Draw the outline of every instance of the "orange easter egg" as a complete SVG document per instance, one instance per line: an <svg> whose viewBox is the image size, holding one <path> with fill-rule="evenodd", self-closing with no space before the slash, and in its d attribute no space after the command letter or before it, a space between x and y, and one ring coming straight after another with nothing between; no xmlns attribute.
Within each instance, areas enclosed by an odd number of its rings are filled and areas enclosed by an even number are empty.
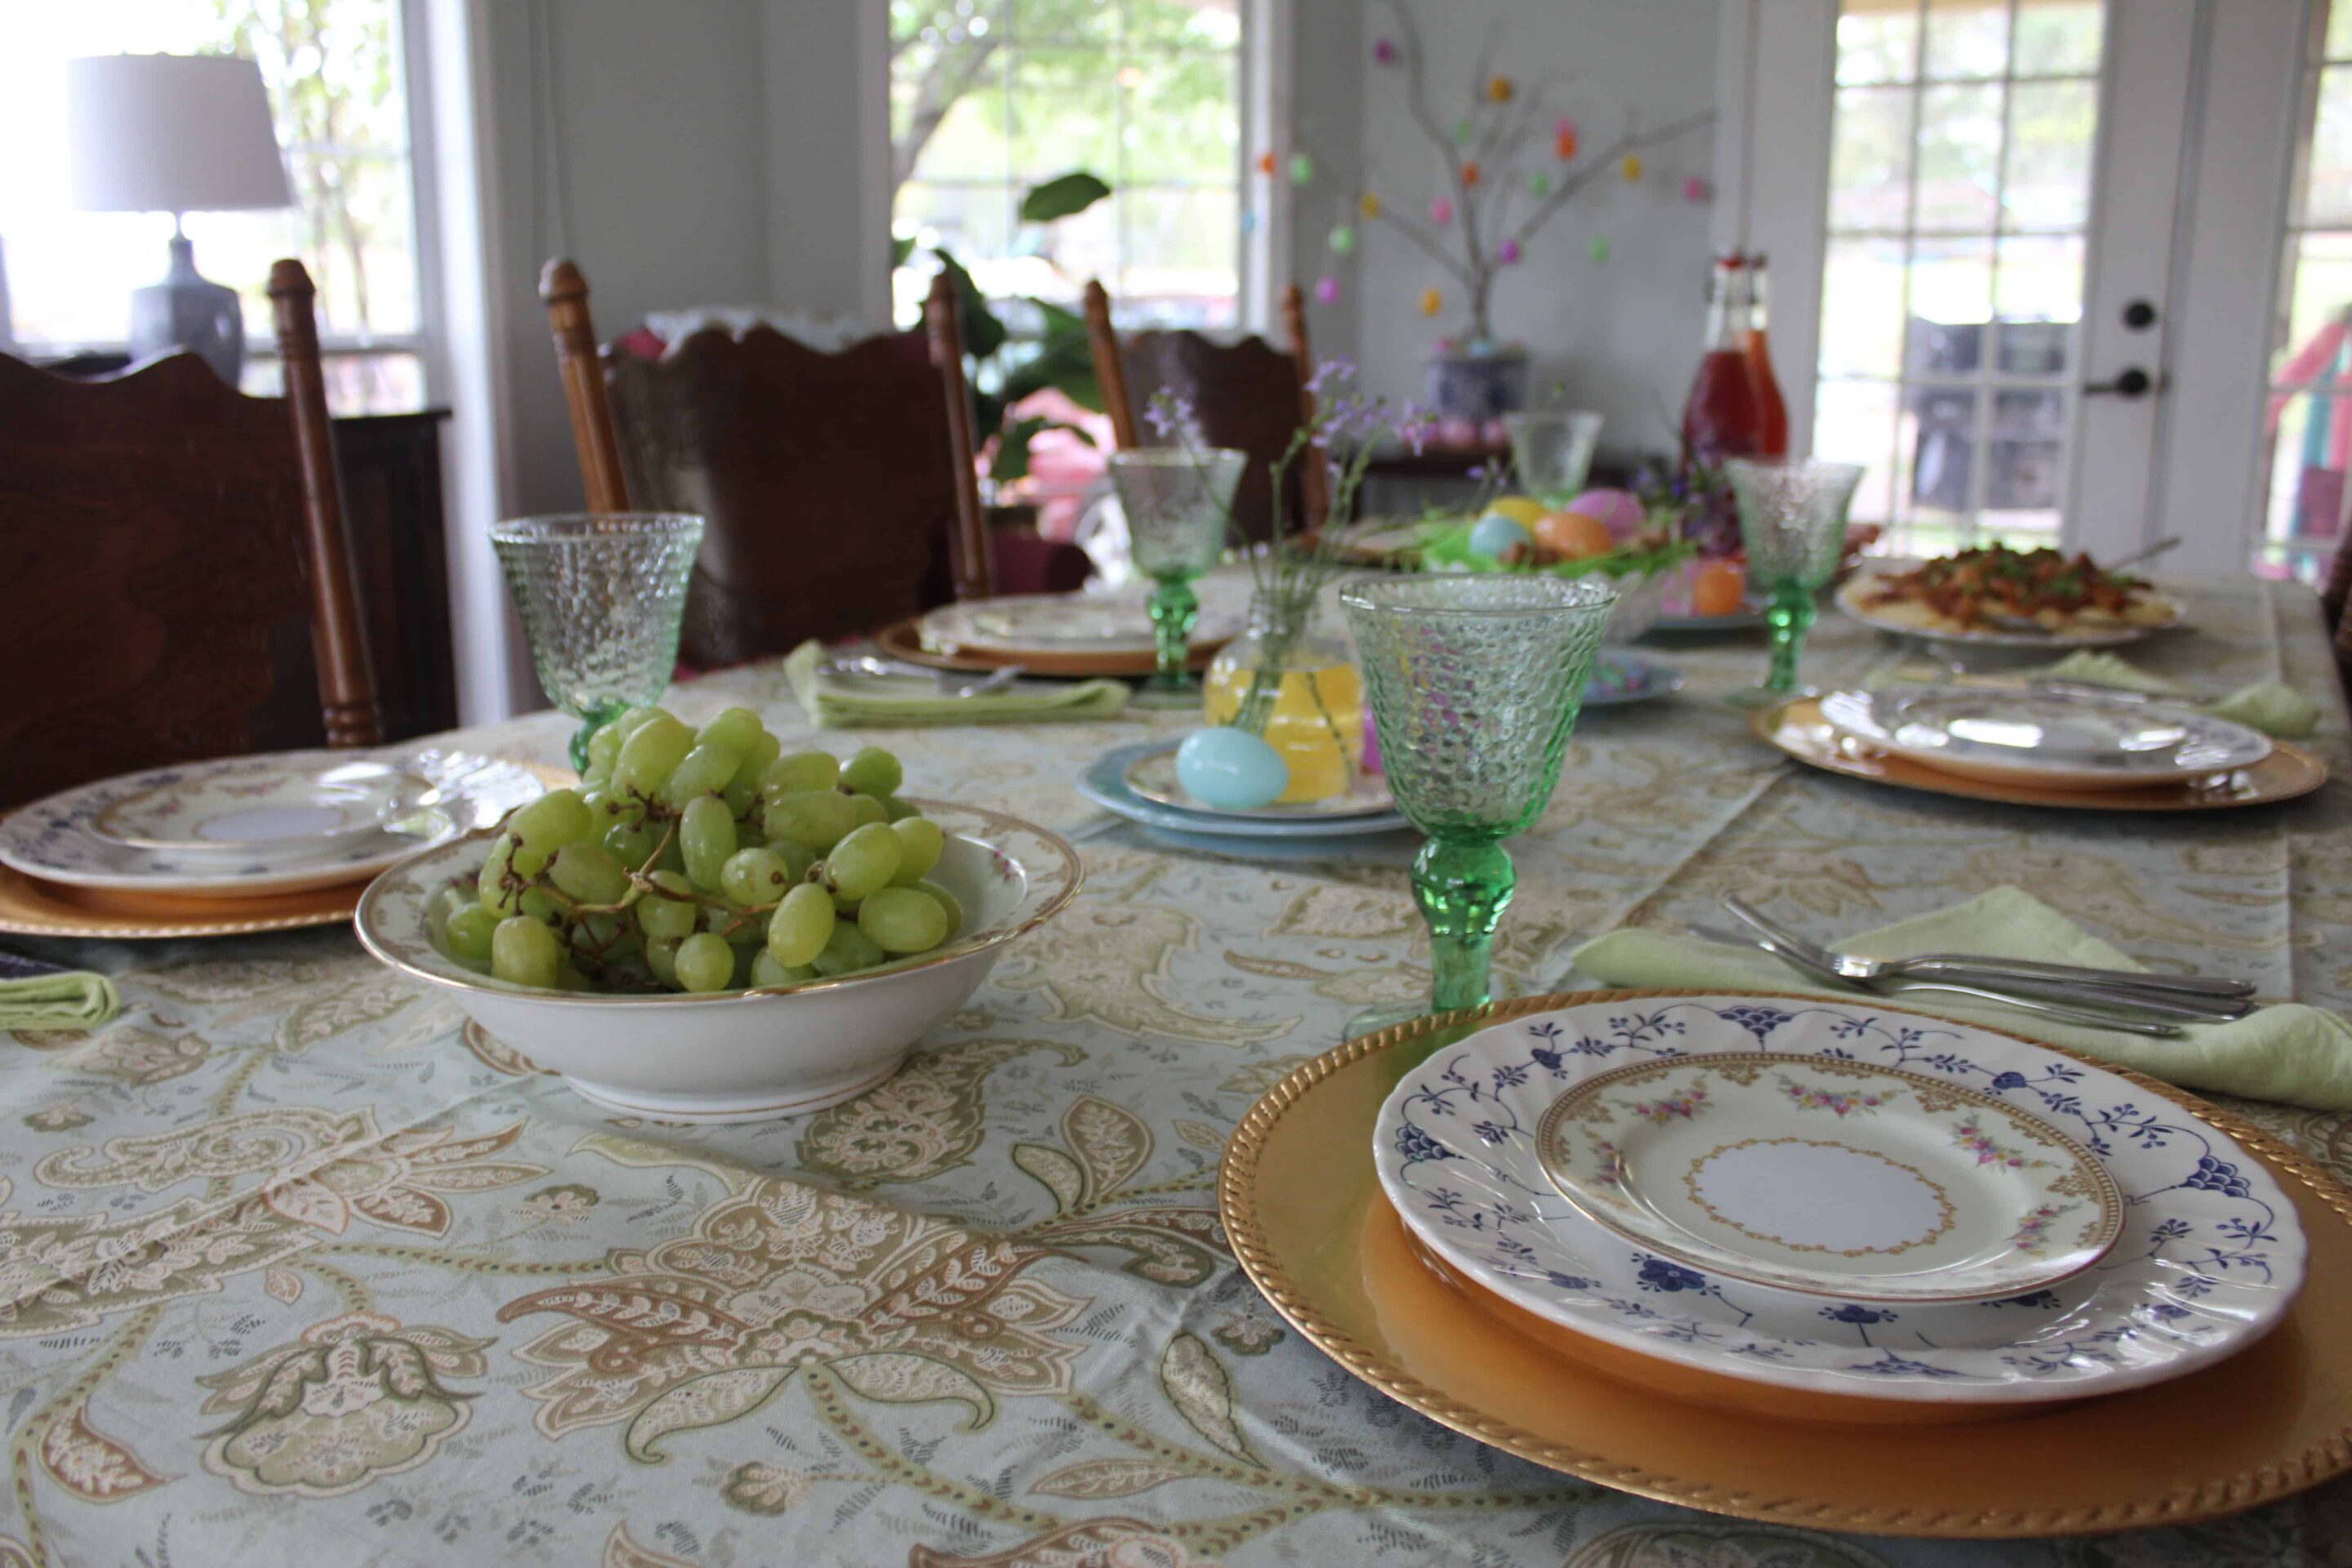
<svg viewBox="0 0 2352 1568"><path fill-rule="evenodd" d="M1539 548L1552 555L1570 560L1580 559L1608 552L1614 543L1608 528L1601 521L1575 511L1547 512L1534 526L1533 532Z"/></svg>
<svg viewBox="0 0 2352 1568"><path fill-rule="evenodd" d="M1692 614L1703 616L1728 616L1738 612L1745 597L1745 570L1738 563L1727 561L1715 561L1703 563L1694 574L1691 589Z"/></svg>

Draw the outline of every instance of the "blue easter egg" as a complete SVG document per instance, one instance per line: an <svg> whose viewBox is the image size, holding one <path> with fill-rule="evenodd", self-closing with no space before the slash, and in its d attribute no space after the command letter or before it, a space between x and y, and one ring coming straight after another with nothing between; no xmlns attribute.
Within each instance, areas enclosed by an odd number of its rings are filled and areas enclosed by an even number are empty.
<svg viewBox="0 0 2352 1568"><path fill-rule="evenodd" d="M1276 801L1288 786L1287 766L1281 755L1263 739L1237 729L1222 726L1204 728L1187 737L1177 751L1177 778L1185 791L1208 806L1224 810L1255 810Z"/></svg>
<svg viewBox="0 0 2352 1568"><path fill-rule="evenodd" d="M1513 551L1532 546L1533 541L1527 528L1516 520L1501 512L1487 512L1475 522L1468 537L1468 547L1475 552L1500 561L1510 555Z"/></svg>

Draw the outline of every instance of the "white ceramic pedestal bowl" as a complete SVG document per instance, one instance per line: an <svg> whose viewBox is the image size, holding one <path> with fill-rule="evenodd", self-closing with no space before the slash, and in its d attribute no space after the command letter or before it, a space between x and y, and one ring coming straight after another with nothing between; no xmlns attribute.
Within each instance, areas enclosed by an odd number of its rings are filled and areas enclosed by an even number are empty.
<svg viewBox="0 0 2352 1568"><path fill-rule="evenodd" d="M436 946L426 926L427 902L445 887L472 888L495 833L487 829L420 852L387 870L368 888L354 917L360 938L376 958L420 981L446 989L482 1027L537 1064L562 1075L572 1089L598 1106L663 1120L713 1122L766 1120L802 1114L848 1100L888 1078L919 1037L946 1020L973 994L1011 941L1056 914L1076 893L1083 876L1076 850L1057 836L1012 817L968 806L914 802L949 835L933 878L962 904L966 919L959 935L939 950L883 969L776 990L698 994L607 994L520 988L467 968Z"/></svg>

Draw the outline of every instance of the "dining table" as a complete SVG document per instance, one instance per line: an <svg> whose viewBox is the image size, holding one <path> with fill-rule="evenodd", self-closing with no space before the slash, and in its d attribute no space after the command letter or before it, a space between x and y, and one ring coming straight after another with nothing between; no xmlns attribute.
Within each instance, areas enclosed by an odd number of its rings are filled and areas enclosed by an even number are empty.
<svg viewBox="0 0 2352 1568"><path fill-rule="evenodd" d="M6 938L5 946L114 977L123 1011L94 1031L18 1031L0 1051L0 1380L11 1482L0 1509L0 1564L711 1565L904 1563L913 1568L1210 1568L1210 1564L1559 1564L1563 1568L2314 1565L2352 1562L2352 1479L2214 1521L2100 1535L2010 1541L1928 1540L1730 1518L1615 1490L1516 1458L1399 1405L1320 1352L1264 1301L1229 1254L1214 1206L1220 1152L1259 1095L1335 1045L1351 1015L1428 994L1429 942L1406 883L1416 838L1215 848L1170 841L1087 805L1073 779L1104 750L1197 724L1181 710L1040 725L813 731L775 662L683 682L665 700L689 721L749 704L791 745L886 745L905 760L909 793L1015 813L1077 843L1087 882L1070 908L1013 946L978 994L879 1088L813 1115L732 1125L670 1124L598 1110L426 987L372 960L347 927L202 941L100 943ZM1520 879L1494 951L1497 995L1577 990L1570 950L1615 927L1708 923L1727 893L1825 938L2017 886L2145 963L2246 977L2267 997L2352 1008L2352 760L2336 672L2309 589L2247 576L2173 584L2192 626L2129 650L2140 665L2207 692L2275 678L2318 698L2330 784L2303 800L2250 809L2129 816L2011 806L1895 790L1803 768L1758 742L1724 696L1760 674L1760 633L1644 644L1687 678L1678 697L1583 714L1549 808L1510 847ZM2231 1100L2226 1107L2352 1179L2352 1117ZM1904 653L1896 644L1831 613L1804 652L1808 679L1852 683ZM436 743L557 765L573 724L545 712L453 731Z"/></svg>

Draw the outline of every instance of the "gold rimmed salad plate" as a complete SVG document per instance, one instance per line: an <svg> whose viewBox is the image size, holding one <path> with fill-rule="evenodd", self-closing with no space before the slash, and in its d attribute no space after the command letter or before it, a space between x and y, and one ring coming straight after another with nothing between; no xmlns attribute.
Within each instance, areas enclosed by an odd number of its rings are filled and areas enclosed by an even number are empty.
<svg viewBox="0 0 2352 1568"><path fill-rule="evenodd" d="M1136 757L1124 771L1124 784L1140 798L1160 805L1217 816L1271 822L1332 819L1386 815L1395 811L1394 796L1381 775L1355 771L1346 792L1324 800L1240 810L1206 805L1183 788L1177 775L1175 750L1160 748Z"/></svg>
<svg viewBox="0 0 2352 1568"><path fill-rule="evenodd" d="M2275 742L2250 726L2174 705L2094 693L1952 686L1827 693L1819 701L1822 718L1842 732L1885 752L1950 773L1996 783L2065 788L2148 788L2170 786L2254 767L2269 755Z"/></svg>
<svg viewBox="0 0 2352 1568"><path fill-rule="evenodd" d="M2209 810L2265 805L2296 798L2319 789L2329 776L2326 764L2309 752L2285 742L2272 741L2267 755L2250 766L2144 787L2078 787L1975 778L1888 752L1877 744L1844 731L1823 715L1820 699L1806 697L1751 714L1748 726L1756 738L1807 765L1856 779L1972 800L2075 810L2148 812Z"/></svg>
<svg viewBox="0 0 2352 1568"><path fill-rule="evenodd" d="M2184 1131L2228 1140L2283 1194L2307 1242L2305 1289L2274 1328L2232 1358L2179 1378L2092 1400L1983 1412L2005 1417L1956 1425L1933 1406L1884 1405L1855 1420L1857 1399L1742 1384L1561 1329L1425 1260L1381 1193L1372 1160L1372 1129L1390 1093L1448 1039L1573 1005L1640 1006L1696 993L1617 991L1530 998L1417 1022L1353 1041L1297 1068L1246 1112L1228 1142L1219 1182L1220 1215L1241 1267L1290 1323L1353 1373L1420 1413L1517 1457L1606 1486L1690 1508L1802 1527L1952 1538L2027 1537L2183 1523L2259 1506L2352 1469L2352 1342L2335 1322L2352 1289L2352 1193L2280 1142L2177 1090L2124 1072L2142 1110ZM1748 1004L1779 1007L1819 999L1757 994ZM1881 1016L1935 1026L1942 1021L1880 1006ZM1633 1292L1666 1310L1677 1294Z"/></svg>
<svg viewBox="0 0 2352 1568"><path fill-rule="evenodd" d="M1639 1062L1593 1077L1554 1100L1537 1127L1536 1155L1546 1175L1585 1215L1636 1245L1715 1274L1845 1301L1930 1302L2022 1297L2074 1277L2104 1258L2122 1232L2125 1205L2113 1179L2095 1157L2038 1117L1948 1079L1853 1061L1750 1053Z"/></svg>

